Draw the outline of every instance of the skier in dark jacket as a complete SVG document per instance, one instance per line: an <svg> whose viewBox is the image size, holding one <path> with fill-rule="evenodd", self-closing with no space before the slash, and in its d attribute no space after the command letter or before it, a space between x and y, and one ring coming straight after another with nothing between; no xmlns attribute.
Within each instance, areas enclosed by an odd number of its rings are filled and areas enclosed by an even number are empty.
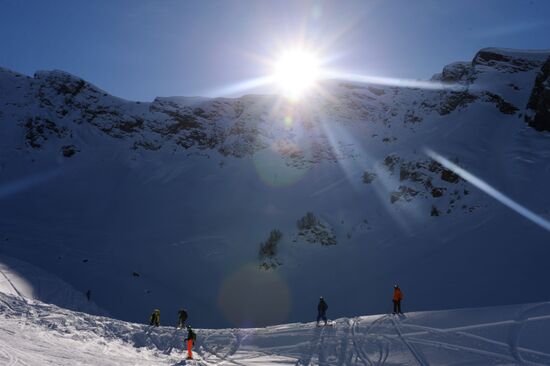
<svg viewBox="0 0 550 366"><path fill-rule="evenodd" d="M327 321L326 312L328 308L328 306L323 297L321 296L318 304L318 308L317 325L319 325L319 322L321 319L324 320L324 324L327 325Z"/></svg>
<svg viewBox="0 0 550 366"><path fill-rule="evenodd" d="M185 327L185 323L188 317L188 315L185 309L180 309L178 312L178 328L183 328Z"/></svg>
<svg viewBox="0 0 550 366"><path fill-rule="evenodd" d="M196 341L196 334L192 329L190 325L187 326L188 334L186 339L185 339L187 342L187 358L189 359L193 359L192 349L195 341Z"/></svg>
<svg viewBox="0 0 550 366"><path fill-rule="evenodd" d="M150 318L150 325L152 326L156 326L156 327L160 326L160 311L159 309L155 309L151 315Z"/></svg>

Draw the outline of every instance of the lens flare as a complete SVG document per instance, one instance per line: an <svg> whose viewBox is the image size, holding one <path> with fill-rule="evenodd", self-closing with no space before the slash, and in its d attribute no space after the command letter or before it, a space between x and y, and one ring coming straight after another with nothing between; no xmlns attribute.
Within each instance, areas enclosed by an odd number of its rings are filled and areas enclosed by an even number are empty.
<svg viewBox="0 0 550 366"><path fill-rule="evenodd" d="M255 265L248 265L231 274L222 284L219 296L219 305L228 320L233 324L240 327L247 327L264 326L268 324L275 324L284 323L288 318L291 304L290 299L290 291L287 284L277 273L261 270Z"/></svg>
<svg viewBox="0 0 550 366"><path fill-rule="evenodd" d="M457 165L453 163L439 154L429 149L425 149L425 153L431 158L443 165L445 168L449 169L479 189L525 218L544 229L550 232L550 222L511 199L484 181Z"/></svg>
<svg viewBox="0 0 550 366"><path fill-rule="evenodd" d="M282 154L289 155L299 152L299 148L290 142L280 141L269 148L257 152L253 157L253 162L257 173L260 179L270 187L287 187L301 180L307 172L308 168L298 168L288 165Z"/></svg>
<svg viewBox="0 0 550 366"><path fill-rule="evenodd" d="M344 72L337 70L324 69L323 72L323 78L346 81L383 86L420 89L429 90L444 90L461 91L466 89L466 87L459 84L442 82L434 80L421 80L398 78L377 76Z"/></svg>

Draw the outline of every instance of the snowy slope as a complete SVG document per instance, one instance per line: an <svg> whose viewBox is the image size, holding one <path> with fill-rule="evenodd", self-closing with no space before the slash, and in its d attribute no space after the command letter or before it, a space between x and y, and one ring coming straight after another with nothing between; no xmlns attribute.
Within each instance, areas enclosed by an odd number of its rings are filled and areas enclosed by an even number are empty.
<svg viewBox="0 0 550 366"><path fill-rule="evenodd" d="M92 301L87 300L85 294L75 289L63 280L27 263L4 256L0 254L0 292L10 295L28 299L32 301L38 299L46 302L60 304L66 308L89 313L105 315L106 311L102 310Z"/></svg>
<svg viewBox="0 0 550 366"><path fill-rule="evenodd" d="M550 53L484 49L470 62L455 63L444 68L428 89L327 81L323 90L296 104L274 96L245 96L237 99L157 98L152 103L124 101L76 77L60 71L42 71L31 77L0 69L0 251L3 256L31 264L70 284L83 297L89 289L94 303L116 318L144 322L153 308L159 307L170 319L181 306L189 309L193 323L207 327L252 326L309 320L319 294L327 297L334 317L387 312L393 284L399 282L407 295L406 311L546 301L550 292L548 232L489 197L427 156L426 148L454 161L545 219L550 219L548 181L549 134L532 129L524 118L534 110L525 110L538 80ZM265 244L274 228L283 233L280 241ZM61 306L78 309L62 300L35 297ZM38 278L25 278L31 287L39 287Z"/></svg>
<svg viewBox="0 0 550 366"><path fill-rule="evenodd" d="M297 323L261 328L235 329L198 329L194 361L184 360L183 341L187 332L169 327L155 328L66 310L39 302L28 302L23 299L0 293L0 364L9 365L204 365L398 365L550 365L550 343L546 340L550 330L550 303L545 303L485 308L412 313L405 316L379 315L337 319L330 327L316 327L314 323Z"/></svg>

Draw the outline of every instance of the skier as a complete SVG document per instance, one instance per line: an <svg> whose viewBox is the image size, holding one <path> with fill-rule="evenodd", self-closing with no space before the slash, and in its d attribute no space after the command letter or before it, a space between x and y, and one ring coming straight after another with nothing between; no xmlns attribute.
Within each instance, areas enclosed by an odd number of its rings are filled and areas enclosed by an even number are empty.
<svg viewBox="0 0 550 366"><path fill-rule="evenodd" d="M185 309L180 309L178 312L178 319L179 319L177 328L184 328L185 326L185 322L187 319L188 315Z"/></svg>
<svg viewBox="0 0 550 366"><path fill-rule="evenodd" d="M150 325L152 326L156 326L156 327L160 326L160 311L159 309L155 309L151 315L150 318Z"/></svg>
<svg viewBox="0 0 550 366"><path fill-rule="evenodd" d="M327 325L327 321L326 312L328 308L328 306L323 297L321 296L318 304L318 308L317 325L318 326L321 319L325 320L324 321L325 326Z"/></svg>
<svg viewBox="0 0 550 366"><path fill-rule="evenodd" d="M187 325L188 334L186 339L185 339L187 342L187 359L193 359L192 349L195 341L196 341L196 334L192 329L190 325Z"/></svg>
<svg viewBox="0 0 550 366"><path fill-rule="evenodd" d="M398 285L394 285L393 302L393 314L403 314L401 311L401 302L403 298L403 294Z"/></svg>

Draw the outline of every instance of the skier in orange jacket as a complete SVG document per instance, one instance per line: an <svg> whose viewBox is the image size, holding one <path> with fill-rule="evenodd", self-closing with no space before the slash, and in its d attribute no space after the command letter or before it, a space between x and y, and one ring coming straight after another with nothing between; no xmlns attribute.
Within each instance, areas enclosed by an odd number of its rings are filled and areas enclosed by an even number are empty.
<svg viewBox="0 0 550 366"><path fill-rule="evenodd" d="M187 343L187 359L193 359L192 349L194 344L196 340L196 334L192 329L190 325L187 325L188 334L186 339Z"/></svg>
<svg viewBox="0 0 550 366"><path fill-rule="evenodd" d="M403 314L401 310L401 302L403 298L403 294L398 285L394 285L393 302L393 314Z"/></svg>

